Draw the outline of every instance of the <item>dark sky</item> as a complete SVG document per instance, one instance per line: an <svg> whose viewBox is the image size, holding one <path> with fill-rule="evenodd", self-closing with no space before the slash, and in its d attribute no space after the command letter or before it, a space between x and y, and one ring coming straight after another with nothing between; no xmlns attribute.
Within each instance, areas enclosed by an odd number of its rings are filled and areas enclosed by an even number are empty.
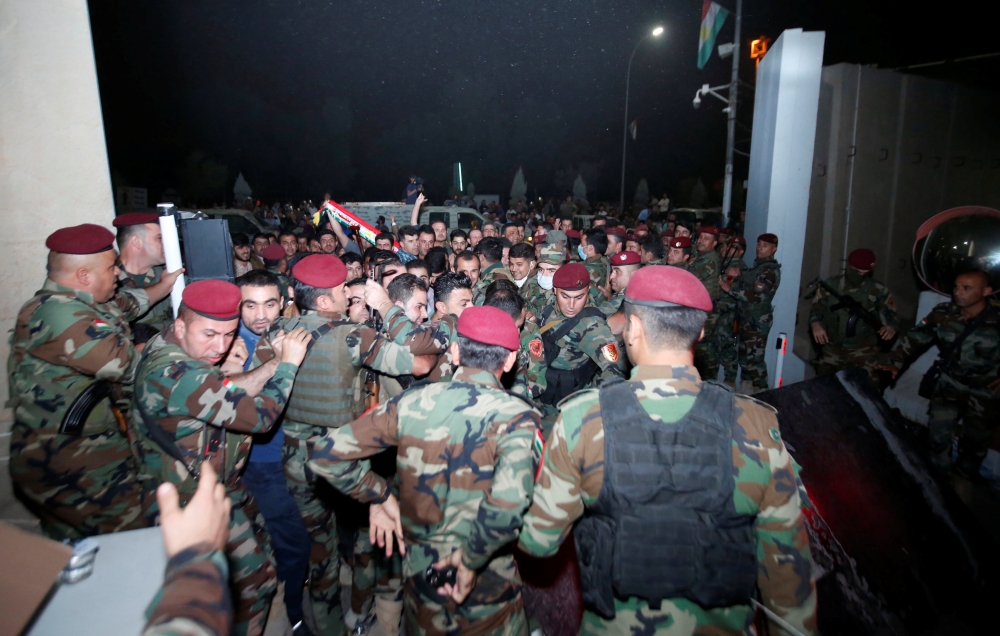
<svg viewBox="0 0 1000 636"><path fill-rule="evenodd" d="M500 193L506 200L515 170L523 165L531 196L562 195L578 173L584 174L591 200L618 200L626 65L633 46L651 27L662 23L667 33L640 46L632 66L629 118L638 120L638 140L629 143L626 198L630 200L641 177L647 178L654 195L666 190L674 197L696 177L710 187L723 175L726 131L721 102L706 99L698 111L690 103L702 83L727 83L731 64L715 55L702 71L695 66L701 0L668 1L630 0L399 1L387 0L316 2L309 0L161 2L103 1L89 3L111 168L117 183L147 187L154 199L167 187L178 188L204 205L232 195L233 179L241 170L257 196L298 200L331 190L337 199L396 200L410 172L423 176L434 199L441 200L451 183L451 163L461 160L466 181L474 181L478 193ZM850 62L893 67L1000 50L988 20L967 2L924 11L912 3L847 1L747 0L744 4L743 41L764 34L774 39L787 27L827 31L825 63ZM936 68L935 73L989 86L997 82L997 63ZM752 122L752 92L741 93L740 121ZM753 66L744 47L741 78L753 82ZM717 42L732 41L733 21L730 17ZM746 161L737 162L737 179L746 177Z"/></svg>

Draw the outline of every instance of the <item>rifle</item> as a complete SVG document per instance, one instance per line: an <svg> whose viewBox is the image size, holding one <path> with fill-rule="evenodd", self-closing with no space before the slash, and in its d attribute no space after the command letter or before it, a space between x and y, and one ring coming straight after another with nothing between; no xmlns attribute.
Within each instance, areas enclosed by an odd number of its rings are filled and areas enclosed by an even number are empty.
<svg viewBox="0 0 1000 636"><path fill-rule="evenodd" d="M111 410L123 434L126 433L126 423L123 415L115 404L113 384L107 380L97 380L90 385L76 397L66 412L58 430L60 434L73 435L80 435L89 416L98 403L108 398L111 402Z"/></svg>
<svg viewBox="0 0 1000 636"><path fill-rule="evenodd" d="M847 309L849 313L846 334L850 338L856 335L857 324L858 320L862 320L877 332L884 326L879 317L864 309L859 302L849 295L842 295L818 276L808 287L813 287L818 285L825 290L839 302L831 307L831 311L837 311L843 308Z"/></svg>

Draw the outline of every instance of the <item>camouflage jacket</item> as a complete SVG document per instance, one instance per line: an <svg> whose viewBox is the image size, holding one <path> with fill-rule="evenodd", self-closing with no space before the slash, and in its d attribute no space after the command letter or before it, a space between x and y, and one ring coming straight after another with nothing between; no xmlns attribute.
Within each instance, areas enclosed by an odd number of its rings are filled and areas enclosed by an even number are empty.
<svg viewBox="0 0 1000 636"><path fill-rule="evenodd" d="M515 540L522 525L522 515L531 500L535 475L541 456L540 415L523 400L505 393L493 374L460 366L449 381L415 387L383 404L346 426L331 430L313 447L309 467L344 493L363 501L380 500L391 486L371 470L367 458L389 447L397 447L397 478L403 528L408 548L404 568L407 577L419 572L461 547L464 562L467 567L481 570L474 595L478 604L487 604L520 584L509 552L494 556L501 547Z"/></svg>
<svg viewBox="0 0 1000 636"><path fill-rule="evenodd" d="M585 317L580 320L574 328L557 342L560 349L558 356L550 365L554 369L569 370L579 368L590 358L600 367L601 372L597 377L601 380L622 375L625 368L624 357L618 347L617 342L605 320L595 317ZM556 328L565 319L554 300L542 313L548 314L545 324L540 326L540 333Z"/></svg>
<svg viewBox="0 0 1000 636"><path fill-rule="evenodd" d="M481 271L477 282L473 289L473 303L478 306L481 306L485 300L486 289L493 281L501 279L514 280L508 271L500 261L485 268Z"/></svg>
<svg viewBox="0 0 1000 636"><path fill-rule="evenodd" d="M719 283L720 268L721 260L717 251L712 251L703 254L699 254L690 262L688 267L689 271L697 277L707 289L714 303L718 300L721 290Z"/></svg>
<svg viewBox="0 0 1000 636"><path fill-rule="evenodd" d="M615 313L621 308L625 298L625 289L618 292L615 292L611 298L609 299L604 298L603 294L601 295L598 303L596 303L597 308L603 312L606 316L610 316Z"/></svg>
<svg viewBox="0 0 1000 636"><path fill-rule="evenodd" d="M228 581L228 563L222 551L212 549L206 544L199 544L180 552L168 561L163 584L146 610L147 622L142 636L221 636L230 633L233 617L233 606Z"/></svg>
<svg viewBox="0 0 1000 636"><path fill-rule="evenodd" d="M799 491L804 491L789 453L782 441L773 409L752 399L738 395L732 445L734 502L738 513L756 516L755 528L760 572L758 582L762 603L805 634L816 633L816 591L812 579L813 565ZM597 503L604 477L604 432L597 390L586 390L569 397L560 404L560 415L549 437L542 468L520 538L520 548L536 556L553 555L586 508ZM748 605L707 610L684 598L664 599L661 610L652 610L645 601L633 597L626 600L615 599L616 617L611 623L588 613L580 633L647 633L684 634L744 634L744 626L752 612ZM644 409L655 419L676 423L690 410L703 385L694 367L640 366L633 369L631 383Z"/></svg>
<svg viewBox="0 0 1000 636"><path fill-rule="evenodd" d="M999 394L988 389L987 385L1000 378L1000 304L989 301L985 310L992 312L979 327L964 339L959 350L946 361L940 381L945 382L960 390L971 391L984 397L999 398ZM952 302L939 304L919 323L907 332L888 356L890 362L899 369L912 362L931 345L947 349L961 334L969 323L961 316L961 310Z"/></svg>
<svg viewBox="0 0 1000 636"><path fill-rule="evenodd" d="M536 275L532 275L520 289L520 294L525 302L527 311L537 316L536 309L539 313L548 300L545 296L547 292L538 284Z"/></svg>
<svg viewBox="0 0 1000 636"><path fill-rule="evenodd" d="M160 282L164 266L155 266L143 276L129 274L119 261L118 290L131 292L131 290L143 289ZM169 295L152 306L136 320L141 323L148 324L159 330L161 330L171 322L173 317L170 297Z"/></svg>
<svg viewBox="0 0 1000 636"><path fill-rule="evenodd" d="M838 344L854 344L878 339L877 331L860 318L856 321L855 336L848 337L847 330L850 314L847 309L831 310L838 302L831 294L818 285L810 310L809 323L818 322L823 325L831 342ZM880 319L886 325L896 327L898 323L895 301L887 288L870 276L865 276L858 285L851 285L843 274L825 281L841 295L850 296L860 303L863 308Z"/></svg>
<svg viewBox="0 0 1000 636"><path fill-rule="evenodd" d="M520 347L517 367L512 371L515 375L511 389L513 393L532 400L544 393L547 386L546 374L547 366L544 355L544 347L537 326L526 321L520 332Z"/></svg>
<svg viewBox="0 0 1000 636"><path fill-rule="evenodd" d="M132 294L120 294L109 303L96 303L91 294L65 287L47 279L42 288L20 310L10 339L11 353L8 359L8 369L10 404L17 422L41 433L55 435L70 405L95 379L113 381L122 401L128 398L127 385L131 384L140 355L132 345L129 321L148 310L148 298L142 289ZM101 400L92 412L82 432L84 436L119 432L119 427L107 400Z"/></svg>
<svg viewBox="0 0 1000 636"><path fill-rule="evenodd" d="M772 258L755 260L754 267L744 271L742 275L734 281L729 293L737 302L739 311L744 321L748 323L752 321L769 325L772 320L772 314L773 310L772 301L780 283L780 265Z"/></svg>
<svg viewBox="0 0 1000 636"><path fill-rule="evenodd" d="M590 274L591 286L592 291L598 286L602 287L606 287L610 266L610 261L605 255L588 257L583 263Z"/></svg>
<svg viewBox="0 0 1000 636"><path fill-rule="evenodd" d="M421 378L430 381L438 381L447 380L452 374L454 370L451 357L448 349L451 343L457 341L457 320L454 315L446 315L441 318L418 326L410 321L393 330L391 336L391 341L398 345L404 344L412 339L414 333L424 330L434 334L434 340L439 344L439 348L436 352L438 359L431 372Z"/></svg>
<svg viewBox="0 0 1000 636"><path fill-rule="evenodd" d="M179 345L171 327L149 342L139 366L129 417L134 449L142 472L161 482L175 483L184 504L196 489L196 479L190 470L209 460L233 497L235 505L242 503L242 486L239 475L248 457L253 433L267 432L281 414L292 388L298 366L285 362L279 363L273 375L256 397L247 393L217 367L189 357ZM174 447L164 446L165 441Z"/></svg>

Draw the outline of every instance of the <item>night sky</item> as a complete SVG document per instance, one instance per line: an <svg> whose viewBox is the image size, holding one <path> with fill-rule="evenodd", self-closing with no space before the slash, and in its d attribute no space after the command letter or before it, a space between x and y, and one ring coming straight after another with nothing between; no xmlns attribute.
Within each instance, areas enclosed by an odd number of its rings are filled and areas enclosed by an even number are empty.
<svg viewBox="0 0 1000 636"><path fill-rule="evenodd" d="M710 98L696 111L690 104L699 85L728 83L730 64L714 55L702 71L696 65L701 1L599 0L465 1L346 1L144 2L108 0L89 3L110 163L115 184L147 187L155 201L167 187L179 189L189 202L204 205L231 199L235 175L241 170L258 198L287 200L318 199L327 189L339 200L398 200L409 173L421 175L436 202L447 196L453 162L462 161L465 180L475 182L477 193L499 193L506 201L515 171L523 165L530 197L567 194L578 172L586 179L590 200L618 200L626 65L634 44L654 26L664 25L666 33L641 45L633 64L628 120L638 119L638 140L629 142L626 199L630 201L640 177L648 178L653 196L666 191L679 202L697 177L712 191L723 175L726 129L722 103ZM895 67L1000 50L990 21L968 2L928 11L909 3L766 1L744 2L742 78L752 84L754 74L746 43L762 34L774 39L786 28L827 31L825 63L850 62ZM1000 67L994 60L935 68L924 72L995 89ZM752 91L741 92L740 122L752 123ZM716 44L732 41L733 19L731 15ZM737 180L746 178L746 159L736 162ZM742 131L738 148L749 152L748 131ZM735 0L719 3L734 10Z"/></svg>

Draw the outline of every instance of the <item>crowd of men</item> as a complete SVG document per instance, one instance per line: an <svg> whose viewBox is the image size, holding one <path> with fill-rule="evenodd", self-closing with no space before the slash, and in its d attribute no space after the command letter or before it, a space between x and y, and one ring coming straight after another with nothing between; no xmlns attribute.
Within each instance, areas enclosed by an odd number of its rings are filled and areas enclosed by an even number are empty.
<svg viewBox="0 0 1000 636"><path fill-rule="evenodd" d="M232 235L235 283L209 279L188 284L175 317L167 297L181 271L165 272L158 217L135 212L115 218L117 235L95 224L64 228L50 235L46 281L18 315L8 366L15 414L10 473L50 538L69 539L163 524L170 559L165 586L149 611L148 634L261 634L280 580L293 633L417 634L526 634L542 626L526 613L517 555L554 556L572 530L586 609L580 633L743 634L755 618L757 600L774 633L816 634L816 590L803 509L810 504L771 407L748 396L769 386L763 358L780 274L775 234L757 236L753 264L745 263L746 240L731 231L671 218L661 228L597 216L591 229L573 229L571 218L522 219L465 230L417 223L423 196L416 195L410 225L382 227L373 245L325 217L311 235L285 228L254 236ZM875 255L858 249L832 290L855 294L883 327L860 327L831 303L830 292L817 292L810 322L825 371L880 361L897 371L931 343L975 342L973 361L962 345L951 351L932 403L932 450L938 463L947 468L956 419L966 418L958 468L978 468L993 428L1000 336L988 278L977 271L958 277L954 299L908 333L895 353L877 357L868 350L897 335L892 295L870 277Z"/></svg>

